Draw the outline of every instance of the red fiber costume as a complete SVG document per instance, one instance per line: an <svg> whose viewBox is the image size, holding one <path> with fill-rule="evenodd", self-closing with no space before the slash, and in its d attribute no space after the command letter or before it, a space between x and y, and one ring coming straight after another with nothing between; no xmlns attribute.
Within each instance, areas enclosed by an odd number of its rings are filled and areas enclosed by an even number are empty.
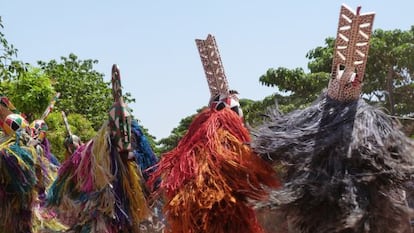
<svg viewBox="0 0 414 233"><path fill-rule="evenodd" d="M242 113L235 92L229 91L213 36L209 35L206 40L196 40L204 67L212 96L210 107L205 109L194 118L188 130L175 149L163 155L150 181L153 183L161 176L159 191L166 196L164 210L167 221L166 231L176 233L254 233L263 232L253 209L249 204L249 200L264 200L267 196L266 187L278 187L278 182L273 169L252 151L249 145L250 137L241 117Z"/></svg>

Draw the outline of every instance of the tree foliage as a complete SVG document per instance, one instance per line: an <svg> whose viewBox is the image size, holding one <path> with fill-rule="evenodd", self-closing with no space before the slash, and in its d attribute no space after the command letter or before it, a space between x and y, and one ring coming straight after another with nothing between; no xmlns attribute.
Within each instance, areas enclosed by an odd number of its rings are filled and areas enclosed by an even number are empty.
<svg viewBox="0 0 414 233"><path fill-rule="evenodd" d="M414 116L414 81L414 26L408 31L397 30L386 31L379 29L374 31L371 38L369 54L364 80L364 85L362 90L364 98L368 101L387 108L388 112L392 115L403 116ZM271 68L264 75L260 77L260 81L263 85L276 87L281 91L283 95L278 97L278 102L294 103L296 108L299 108L307 105L318 95L322 89L326 87L330 76L334 44L334 38L327 38L325 41L325 46L320 46L309 51L306 56L309 60L308 67L311 73L306 73L300 68L290 70L282 67L275 69ZM407 128L412 123L412 121L404 121ZM413 134L412 129L408 134Z"/></svg>
<svg viewBox="0 0 414 233"><path fill-rule="evenodd" d="M391 114L400 115L409 115L414 113L414 105L411 100L414 96L414 82L413 78L414 70L414 25L411 29L406 31L398 30L385 31L380 29L374 31L371 38L369 54L364 81L363 92L366 99L372 102L377 102L386 107ZM260 82L264 85L277 87L288 96L302 98L304 102L308 102L316 96L327 84L331 68L334 42L334 38L327 38L325 41L325 46L321 46L314 49L310 50L306 56L311 61L307 64L311 73L306 73L300 68L290 70L282 67L275 69L271 68L260 78Z"/></svg>
<svg viewBox="0 0 414 233"><path fill-rule="evenodd" d="M279 105L286 110L290 110L307 106L311 102L317 98L322 90L327 87L330 75L334 42L334 38L326 38L324 47L320 46L309 51L306 56L309 60L308 67L311 72L307 73L301 68L289 69L281 67L275 69L273 68L268 69L266 73L259 78L261 84L266 86L277 87L277 90L281 93L277 98ZM290 107L283 107L284 103L290 105Z"/></svg>
<svg viewBox="0 0 414 233"><path fill-rule="evenodd" d="M38 63L41 68L49 77L56 91L61 93L60 101L56 105L56 109L65 111L69 118L73 114L78 114L89 121L96 132L99 129L104 121L108 119L108 112L113 102L112 90L109 82L105 82L103 78L104 74L97 72L92 65L99 63L97 60L80 60L75 54L71 54L67 57L61 57L61 61L52 60L48 62L40 61ZM142 127L144 133L155 152L157 152L155 137L149 134L146 128ZM136 102L130 93L124 93L124 99L126 103ZM78 127L82 126L81 121L74 121L74 126ZM61 137L59 140L64 141Z"/></svg>
<svg viewBox="0 0 414 233"><path fill-rule="evenodd" d="M103 74L98 72L93 69L93 65L97 63L97 60L80 60L75 54L70 54L69 57L61 57L61 63L54 60L48 62L40 61L38 63L41 68L50 78L56 91L61 93L59 104L55 107L59 110L63 110L69 115L73 113L80 114L91 121L95 130L98 130L103 121L107 119L107 113L113 101L111 89L108 82L104 82L103 78Z"/></svg>
<svg viewBox="0 0 414 233"><path fill-rule="evenodd" d="M310 73L330 73L331 71L332 62L334 50L335 39L331 37L329 37L325 39L325 46L319 46L314 49L312 49L306 54L306 58L307 58L311 61L308 63L308 67L310 71Z"/></svg>
<svg viewBox="0 0 414 233"><path fill-rule="evenodd" d="M17 59L16 61L18 49L13 46L13 44L9 43L5 37L4 32L3 34L2 29L4 29L1 16L0 17L0 82L3 81L9 80L14 78L20 74L26 71L26 66L27 64L22 62L18 60ZM3 92L3 89L0 89L0 92Z"/></svg>
<svg viewBox="0 0 414 233"><path fill-rule="evenodd" d="M50 80L40 69L36 68L29 68L29 70L19 74L19 78L3 81L0 85L3 90L3 95L8 96L11 101L18 109L18 110L26 115L28 121L32 121L35 119L40 117L47 107L54 94L54 90L51 84Z"/></svg>
<svg viewBox="0 0 414 233"><path fill-rule="evenodd" d="M50 114L46 120L48 127L47 137L50 142L51 146L51 150L53 154L57 157L59 161L63 161L65 154L65 149L63 145L64 138L69 134L66 130L61 113L55 111ZM92 122L91 122L86 118L82 115L74 113L67 116L70 127L72 133L80 137L83 142L86 142L96 135L96 133L92 126Z"/></svg>
<svg viewBox="0 0 414 233"><path fill-rule="evenodd" d="M67 57L62 57L59 62L55 60L37 62L39 67L35 67L17 60L17 49L11 44L7 40L2 30L4 28L0 16L0 93L9 97L16 107L27 116L29 121L39 118L56 92L60 92L61 96L55 105L54 112L52 112L46 120L49 129L48 134L48 138L52 146L52 152L56 154L61 160L64 152L63 141L66 133L59 110L64 110L67 114L73 132L79 136L85 141L89 140L101 126L104 121L108 119L108 111L113 102L112 92L109 82L104 82L102 74L93 69L93 65L99 62L96 60L80 60L75 54L71 54ZM149 134L146 128L142 127L144 132L153 148L156 147L155 137ZM124 93L124 99L127 104L136 101L132 98L130 93Z"/></svg>
<svg viewBox="0 0 414 233"><path fill-rule="evenodd" d="M280 111L283 112L288 112L299 108L303 108L307 106L318 97L323 89L326 88L329 80L331 68L334 39L328 37L325 41L325 46L319 46L316 48L309 51L306 56L309 60L308 67L311 72L307 73L301 68L289 69L284 67L272 68L268 69L266 73L259 78L259 82L263 85L277 88L273 96L274 100L273 103L266 98L262 101L257 101L254 106L256 105L257 111L264 111L276 102ZM252 120L248 116L247 120L250 124Z"/></svg>
<svg viewBox="0 0 414 233"><path fill-rule="evenodd" d="M12 44L8 42L2 30L4 27L0 16L0 94L8 97L18 110L26 115L28 121L31 121L40 116L46 108L54 93L53 87L48 77L39 69L31 66L27 63L17 60L17 54L18 50Z"/></svg>
<svg viewBox="0 0 414 233"><path fill-rule="evenodd" d="M396 30L386 31L379 29L375 30L372 37L371 44L366 71L366 78L369 84L364 86L364 92L376 98L370 98L379 102L388 109L390 114L399 116L408 115L414 116L414 104L412 100L414 99L414 25L410 30L404 31L398 29Z"/></svg>

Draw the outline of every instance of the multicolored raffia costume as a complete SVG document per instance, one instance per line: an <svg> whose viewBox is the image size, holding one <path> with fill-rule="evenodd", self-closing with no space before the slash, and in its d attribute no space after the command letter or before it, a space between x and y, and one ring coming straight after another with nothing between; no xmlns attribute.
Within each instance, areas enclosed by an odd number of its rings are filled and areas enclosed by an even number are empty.
<svg viewBox="0 0 414 233"><path fill-rule="evenodd" d="M138 144L141 140L131 133L132 123L132 117L127 106L123 100L121 88L119 69L115 64L112 68L112 88L115 102L109 112L109 121L105 122L95 137L91 140L79 146L68 160L63 163L56 180L49 193L48 205L57 209L59 218L70 226L69 232L86 233L134 233L139 232L143 221L147 221L151 213L146 198L145 182L135 156ZM146 228L151 224L145 223Z"/></svg>
<svg viewBox="0 0 414 233"><path fill-rule="evenodd" d="M53 109L55 104L61 94L57 92L40 118L33 121L30 125L31 140L28 144L34 147L37 153L38 157L35 169L37 180L37 195L33 204L34 217L33 222L33 232L46 233L52 233L63 232L68 228L56 218L56 213L45 206L47 193L53 182L56 178L60 164L56 157L51 153L50 144L47 138L48 127L45 121L46 119Z"/></svg>
<svg viewBox="0 0 414 233"><path fill-rule="evenodd" d="M156 170L150 180L153 184L160 176L159 191L165 198L164 212L167 220L166 231L174 233L233 233L256 233L263 231L257 220L254 211L249 205L249 200L260 200L267 197L265 186L277 187L279 185L274 172L262 159L252 152L248 144L250 136L242 121L240 108L237 97L233 91L229 91L228 86L214 37L209 35L206 40L196 40L211 92L210 106L197 115L189 127L188 131L173 150L163 155Z"/></svg>
<svg viewBox="0 0 414 233"><path fill-rule="evenodd" d="M131 143L135 161L138 165L142 174L144 181L147 182L151 175L157 167L158 159L152 150L149 142L144 134L142 129L139 124L137 120L133 119L131 122L131 134L132 138ZM164 218L162 211L162 200L158 199L154 199L151 197L151 193L158 188L158 184L151 190L147 185L143 185L143 190L147 199L148 206L150 207L151 215L140 223L140 233L159 233L164 232L165 225Z"/></svg>
<svg viewBox="0 0 414 233"><path fill-rule="evenodd" d="M0 112L1 126L3 133L0 146L1 159L0 166L0 200L1 204L0 213L0 232L11 232L21 233L40 232L44 233L53 232L60 232L66 227L56 221L50 213L44 210L43 205L45 191L48 185L52 182L51 171L52 166L49 159L45 157L44 151L38 147L40 141L32 137L32 129L29 124L6 97L1 97Z"/></svg>
<svg viewBox="0 0 414 233"><path fill-rule="evenodd" d="M26 146L22 137L29 138L27 131L29 124L17 111L8 99L3 96L0 101L0 115L2 132L0 148L1 157L0 170L0 232L20 233L21 232L31 232L33 215L32 208L32 204L35 197L36 178L35 169L35 163L37 158L35 148Z"/></svg>
<svg viewBox="0 0 414 233"><path fill-rule="evenodd" d="M51 112L56 102L60 95L60 93L56 93L55 95L40 118L35 120L29 125L31 140L28 144L35 147L40 159L38 164L41 171L42 176L38 177L39 182L42 183L41 191L39 193L41 201L43 202L45 197L45 193L56 177L57 175L57 171L60 165L59 161L56 158L51 152L50 143L47 138L48 127L45 121L48 116Z"/></svg>
<svg viewBox="0 0 414 233"><path fill-rule="evenodd" d="M53 109L56 102L60 96L60 93L56 93L55 95L40 118L35 120L30 124L31 134L32 138L37 142L36 144L40 146L45 158L51 162L53 166L60 166L60 163L55 156L51 153L50 148L50 143L47 138L46 135L47 135L48 127L45 121L46 119Z"/></svg>
<svg viewBox="0 0 414 233"><path fill-rule="evenodd" d="M367 104L360 96L361 87L369 49L369 43L374 17L374 13L360 14L360 6L355 13L343 4L340 11L338 32L336 40L332 70L332 76L328 88L312 106L283 115L275 110L268 121L253 131L254 138L252 144L253 149L265 158L269 158L276 163L281 162L286 165L286 175L284 188L273 192L269 201L263 204L279 208L287 215L294 232L309 233L378 233L382 232L393 233L411 232L404 194L401 188L404 182L410 179L414 170L414 143L403 134L397 121L380 110Z"/></svg>

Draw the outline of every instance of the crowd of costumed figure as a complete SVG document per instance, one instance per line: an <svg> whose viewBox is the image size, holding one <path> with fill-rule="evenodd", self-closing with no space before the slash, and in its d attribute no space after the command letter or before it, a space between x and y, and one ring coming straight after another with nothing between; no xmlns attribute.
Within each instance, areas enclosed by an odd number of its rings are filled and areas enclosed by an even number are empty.
<svg viewBox="0 0 414 233"><path fill-rule="evenodd" d="M0 232L16 233L47 232L62 232L68 228L58 220L54 212L45 207L46 198L48 190L56 177L60 165L56 157L51 153L50 144L46 136L48 130L45 120L53 108L54 104L59 96L58 92L41 117L29 124L24 115L18 111L7 97L2 96L0 100L0 125L2 132L0 139L0 151L1 155L0 166Z"/></svg>
<svg viewBox="0 0 414 233"><path fill-rule="evenodd" d="M61 112L66 134L63 145L65 152L63 161L58 161L51 150L46 119L59 99L61 93L56 93L41 116L29 124L25 115L18 110L6 96L0 97L0 232L11 233L380 233L410 233L412 210L407 203L406 184L412 180L414 169L414 141L403 133L400 122L380 109L365 102L361 95L375 13L360 13L360 6L354 11L343 4L340 9L338 28L333 55L331 76L328 86L309 107L282 114L276 106L263 112L266 118L262 124L252 128L245 125L237 91L230 90L214 35L195 40L210 92L210 98L206 106L193 119L186 132L174 148L160 155L156 155L141 127L124 100L119 66L113 64L111 75L113 105L108 109L107 118L93 137L84 141L77 135L73 134L65 111Z"/></svg>

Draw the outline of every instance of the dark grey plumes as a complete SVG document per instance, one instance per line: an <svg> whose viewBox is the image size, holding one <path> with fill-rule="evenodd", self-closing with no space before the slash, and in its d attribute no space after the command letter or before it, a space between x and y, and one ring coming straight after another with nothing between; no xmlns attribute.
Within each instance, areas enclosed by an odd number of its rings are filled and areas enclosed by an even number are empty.
<svg viewBox="0 0 414 233"><path fill-rule="evenodd" d="M269 120L260 127L252 130L253 137L252 148L264 158L274 163L281 163L285 165L284 188L273 191L269 202L258 203L258 207L265 205L275 206L287 214L291 224L300 232L308 233L341 232L407 232L403 228L409 229L408 211L406 207L404 192L401 187L414 173L414 143L399 128L398 122L380 110L367 104L362 100L346 103L336 101L323 94L311 107L282 115L275 110L269 116Z"/></svg>

